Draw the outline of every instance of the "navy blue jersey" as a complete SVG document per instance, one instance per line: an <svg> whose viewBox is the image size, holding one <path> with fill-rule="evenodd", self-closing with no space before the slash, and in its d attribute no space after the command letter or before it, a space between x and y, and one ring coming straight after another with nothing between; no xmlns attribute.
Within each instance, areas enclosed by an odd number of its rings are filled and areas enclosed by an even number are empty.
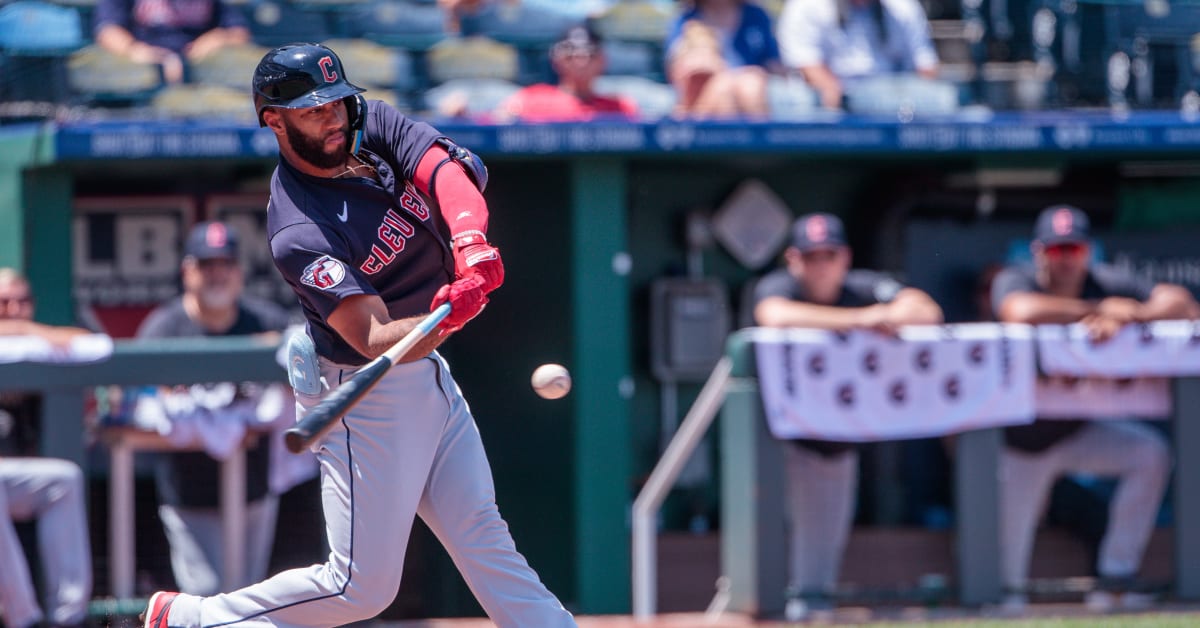
<svg viewBox="0 0 1200 628"><path fill-rule="evenodd" d="M448 230L434 202L419 191L412 181L421 158L442 135L429 125L408 118L382 101L368 101L360 159L376 168L379 181L366 178L331 179L306 175L282 159L272 178L268 217L269 241L275 264L297 295L318 353L340 365L361 365L368 361L325 322L343 299L357 294L380 295L394 320L428 313L435 291L454 279L454 263L448 242Z"/></svg>
<svg viewBox="0 0 1200 628"><path fill-rule="evenodd" d="M847 272L838 300L832 306L850 308L891 302L905 286L885 273L862 269L852 269ZM773 271L759 280L754 289L754 305L770 297L780 297L794 301L808 303L812 302L801 283L784 267ZM827 456L834 456L856 449L857 445L853 443L800 439L794 439L794 444Z"/></svg>
<svg viewBox="0 0 1200 628"><path fill-rule="evenodd" d="M1156 283L1107 264L1094 264L1089 268L1080 299L1097 301L1110 296L1131 298L1143 302L1148 299ZM1043 451L1072 435L1084 426L1084 420L1037 420L1031 424L1008 427L1004 430L1006 444L1015 449L1027 452L1038 452ZM999 312L1001 304L1008 295L1018 292L1045 293L1037 281L1035 268L1031 265L1005 267L993 280L992 299L994 311Z"/></svg>

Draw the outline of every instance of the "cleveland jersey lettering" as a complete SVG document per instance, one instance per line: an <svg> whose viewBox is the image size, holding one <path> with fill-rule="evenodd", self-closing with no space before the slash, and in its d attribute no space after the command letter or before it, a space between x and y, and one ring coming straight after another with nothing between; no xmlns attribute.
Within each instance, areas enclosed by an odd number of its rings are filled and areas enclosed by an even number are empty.
<svg viewBox="0 0 1200 628"><path fill-rule="evenodd" d="M415 233L415 229L412 224L407 221L392 209L387 209L381 223L378 228L377 233L382 246L378 243L371 246L371 255L358 267L364 272L370 275L378 272L394 260L396 255L404 250L407 239L412 237Z"/></svg>

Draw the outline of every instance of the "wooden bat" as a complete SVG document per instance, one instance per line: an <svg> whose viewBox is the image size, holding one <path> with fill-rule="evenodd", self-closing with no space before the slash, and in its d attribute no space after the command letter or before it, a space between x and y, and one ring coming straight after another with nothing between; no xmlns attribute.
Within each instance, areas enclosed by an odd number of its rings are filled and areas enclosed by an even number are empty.
<svg viewBox="0 0 1200 628"><path fill-rule="evenodd" d="M436 327L450 312L450 303L443 303L418 323L416 327L378 357L359 370L348 380L344 382L304 415L296 424L285 432L285 444L292 453L300 453L317 441L330 431L342 417L380 381L390 368L406 355L408 351Z"/></svg>

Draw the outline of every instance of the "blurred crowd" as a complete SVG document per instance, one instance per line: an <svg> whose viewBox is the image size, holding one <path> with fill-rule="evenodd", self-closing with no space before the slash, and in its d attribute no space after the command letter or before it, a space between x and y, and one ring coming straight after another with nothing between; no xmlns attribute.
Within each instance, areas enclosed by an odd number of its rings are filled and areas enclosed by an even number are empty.
<svg viewBox="0 0 1200 628"><path fill-rule="evenodd" d="M253 121L246 93L250 71L268 47L295 41L326 42L356 69L352 80L369 88L369 94L420 115L488 122L579 120L610 117L654 120L664 117L763 119L797 119L834 111L886 115L945 115L973 106L999 110L1082 107L1199 109L1193 37L1200 31L1200 6L1179 2L1045 2L1041 0L949 3L933 0L341 0L15 0L0 7L0 120L66 114L97 117L224 117Z"/></svg>

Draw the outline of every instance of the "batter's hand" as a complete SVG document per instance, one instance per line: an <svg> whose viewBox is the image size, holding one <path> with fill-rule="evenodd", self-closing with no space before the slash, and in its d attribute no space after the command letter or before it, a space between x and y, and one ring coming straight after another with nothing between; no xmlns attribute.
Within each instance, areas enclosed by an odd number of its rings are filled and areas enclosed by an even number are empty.
<svg viewBox="0 0 1200 628"><path fill-rule="evenodd" d="M488 301L484 288L485 279L477 273L472 272L465 277L454 282L441 287L435 295L430 307L431 311L443 303L449 302L451 306L451 311L442 321L439 325L439 335L445 335L459 330L468 322L480 313Z"/></svg>
<svg viewBox="0 0 1200 628"><path fill-rule="evenodd" d="M487 243L485 235L479 231L468 231L455 236L452 241L452 246L455 262L456 277L460 280L474 272L484 279L483 289L485 293L489 293L502 285L504 278L504 268L498 249Z"/></svg>

